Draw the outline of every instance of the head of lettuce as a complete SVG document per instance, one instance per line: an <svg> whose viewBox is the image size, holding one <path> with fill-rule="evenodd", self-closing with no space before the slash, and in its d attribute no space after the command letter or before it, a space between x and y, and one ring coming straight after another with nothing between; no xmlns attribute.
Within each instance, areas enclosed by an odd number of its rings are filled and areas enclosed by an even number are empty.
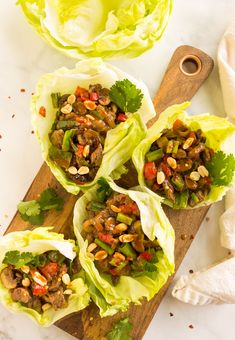
<svg viewBox="0 0 235 340"><path fill-rule="evenodd" d="M79 59L86 57L119 58L136 57L152 47L156 41L160 39L168 22L172 7L173 0L117 0L113 1L107 0L80 0L74 1L56 0L18 0L18 3L21 7L28 21L35 29L48 43L71 57Z"/></svg>
<svg viewBox="0 0 235 340"><path fill-rule="evenodd" d="M143 298L150 300L159 290L174 271L174 231L161 206L160 201L156 195L135 190L127 190L118 186L109 178L100 178L96 186L85 193L77 202L74 209L74 230L79 246L79 256L81 264L86 273L87 280L91 297L98 306L102 317L112 315L119 311L124 311L128 309L130 303L139 304Z"/></svg>
<svg viewBox="0 0 235 340"><path fill-rule="evenodd" d="M74 259L76 258L75 243L73 240L65 240L64 235L49 231L53 228L40 227L31 231L12 232L0 238L0 301L11 311L27 315L41 326L49 326L56 321L69 314L84 309L89 303L90 298L87 287L82 278L75 275L75 263Z"/></svg>

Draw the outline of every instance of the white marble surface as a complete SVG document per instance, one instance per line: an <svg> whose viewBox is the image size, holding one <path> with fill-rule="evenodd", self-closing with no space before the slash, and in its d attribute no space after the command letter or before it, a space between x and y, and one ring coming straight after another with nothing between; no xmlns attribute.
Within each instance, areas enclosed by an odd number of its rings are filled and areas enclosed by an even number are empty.
<svg viewBox="0 0 235 340"><path fill-rule="evenodd" d="M41 154L35 136L31 134L29 103L30 95L40 75L63 65L72 66L74 61L62 55L50 47L39 38L29 26L14 1L8 1L0 0L0 133L1 137L0 142L0 230L2 234L15 213L16 205L23 196L31 183L42 162ZM226 27L235 16L235 0L216 1L212 0L176 0L174 10L169 25L161 42L153 49L141 57L134 60L117 61L113 63L131 74L142 79L148 86L153 96L161 80L170 57L176 47L183 44L189 44L202 49L215 58L218 43ZM172 298L169 289L144 338L146 340L154 339L163 340L179 340L183 337L188 340L220 340L233 338L235 309L234 305L195 307L181 303ZM189 269L197 270L223 258L227 254L227 250L221 248L219 242L218 219L223 210L223 203L217 203L210 210L208 216L209 220L203 223L200 230L176 275L176 279L183 273L187 273ZM48 340L52 339L65 340L73 338L53 326L42 330L24 316L11 314L0 306L0 340ZM217 66L211 76L192 101L190 112L194 114L207 111L216 114L223 115L224 111L219 82ZM20 88L26 88L26 93L20 92ZM170 312L175 315L170 317ZM190 323L194 328L189 328Z"/></svg>

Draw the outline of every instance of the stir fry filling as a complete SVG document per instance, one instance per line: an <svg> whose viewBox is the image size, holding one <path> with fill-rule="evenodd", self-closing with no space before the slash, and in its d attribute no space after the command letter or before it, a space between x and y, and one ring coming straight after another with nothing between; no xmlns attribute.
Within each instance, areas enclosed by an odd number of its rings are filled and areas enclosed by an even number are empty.
<svg viewBox="0 0 235 340"><path fill-rule="evenodd" d="M135 277L142 275L154 275L157 270L156 264L158 261L157 256L157 252L161 250L157 239L152 241L147 238L142 229L139 209L136 203L127 195L114 192L109 188L108 184L103 178L97 182L101 185L97 192L96 201L92 201L88 203L87 208L88 217L83 224L82 235L84 239L88 240L88 249L89 257L95 261L96 266L100 272L111 275L112 281L115 285L122 275Z"/></svg>
<svg viewBox="0 0 235 340"><path fill-rule="evenodd" d="M102 161L104 145L107 132L118 124L127 121L127 112L134 112L141 106L142 94L131 82L126 79L125 80L116 82L110 89L102 87L101 84L97 84L89 85L89 90L78 86L74 94L68 94L52 93L51 96L53 105L57 110L56 119L52 127L49 137L51 144L49 151L49 158L65 171L68 177L78 184L83 184L93 180ZM46 116L45 107L40 107L39 114L44 117Z"/></svg>
<svg viewBox="0 0 235 340"><path fill-rule="evenodd" d="M0 279L3 286L9 290L13 301L19 302L24 306L35 310L39 313L42 313L47 310L50 309L58 310L62 308L66 308L68 304L68 298L73 292L70 287L71 277L78 269L75 269L77 265L77 258L73 262L64 257L59 251L48 251L43 254L34 256L32 253L26 252L21 253L17 251L10 251L7 252L3 261L7 266L0 272Z"/></svg>
<svg viewBox="0 0 235 340"><path fill-rule="evenodd" d="M155 141L151 146L149 152L145 155L144 175L147 186L160 195L169 200L173 207L184 208L188 206L194 207L205 199L211 189L212 179L205 165L211 160L214 155L214 150L206 146L206 139L201 130L193 131L180 120L178 118L174 123L172 128L163 130L160 138Z"/></svg>

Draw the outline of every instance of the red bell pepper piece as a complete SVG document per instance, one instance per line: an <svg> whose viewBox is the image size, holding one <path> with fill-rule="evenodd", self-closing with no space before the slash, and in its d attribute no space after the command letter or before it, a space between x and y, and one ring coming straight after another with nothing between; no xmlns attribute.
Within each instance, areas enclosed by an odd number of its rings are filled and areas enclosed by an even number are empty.
<svg viewBox="0 0 235 340"><path fill-rule="evenodd" d="M107 243L108 244L112 244L113 240L113 238L111 234L107 234L99 232L98 235L99 239L103 242Z"/></svg>
<svg viewBox="0 0 235 340"><path fill-rule="evenodd" d="M149 262L150 261L151 261L153 257L152 254L146 251L142 253L141 253L138 258L141 259L142 259Z"/></svg>
<svg viewBox="0 0 235 340"><path fill-rule="evenodd" d="M153 180L156 176L157 174L157 170L156 166L154 162L147 162L146 164L145 162L144 169L144 175L145 179L149 180Z"/></svg>
<svg viewBox="0 0 235 340"><path fill-rule="evenodd" d="M59 265L55 262L50 262L48 263L44 266L41 268L40 267L40 271L49 281L53 276L54 278L57 274L59 270Z"/></svg>
<svg viewBox="0 0 235 340"><path fill-rule="evenodd" d="M39 114L43 117L47 116L46 115L46 108L43 106L41 106L39 110Z"/></svg>
<svg viewBox="0 0 235 340"><path fill-rule="evenodd" d="M36 284L33 289L33 295L37 296L41 296L47 294L48 290L49 289L45 286L42 286L38 284Z"/></svg>
<svg viewBox="0 0 235 340"><path fill-rule="evenodd" d="M119 113L117 117L117 121L120 122L125 122L127 120L127 116L123 113Z"/></svg>
<svg viewBox="0 0 235 340"><path fill-rule="evenodd" d="M78 148L76 152L76 156L80 158L83 157L84 146L81 145L77 145L77 149Z"/></svg>
<svg viewBox="0 0 235 340"><path fill-rule="evenodd" d="M123 205L119 206L119 207L124 214L131 214L138 215L139 213L139 209L136 203L134 202L131 203L126 205Z"/></svg>
<svg viewBox="0 0 235 340"><path fill-rule="evenodd" d="M97 101L99 97L97 93L95 92L91 92L90 95L90 100L93 101Z"/></svg>
<svg viewBox="0 0 235 340"><path fill-rule="evenodd" d="M75 92L76 97L80 98L83 101L88 100L90 96L89 95L88 89L87 91L85 88L83 88L78 86Z"/></svg>

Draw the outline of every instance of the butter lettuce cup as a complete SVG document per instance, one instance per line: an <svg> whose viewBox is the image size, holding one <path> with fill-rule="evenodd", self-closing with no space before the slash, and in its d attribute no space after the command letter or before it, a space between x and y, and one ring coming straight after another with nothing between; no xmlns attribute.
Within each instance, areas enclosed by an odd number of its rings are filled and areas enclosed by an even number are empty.
<svg viewBox="0 0 235 340"><path fill-rule="evenodd" d="M71 57L79 59L83 59L88 57L119 58L136 57L154 46L155 42L160 39L167 25L172 8L173 0L138 0L133 2L132 0L78 0L74 1L60 0L55 1L49 0L18 0L17 2L20 6L28 21L38 34L52 46Z"/></svg>
<svg viewBox="0 0 235 340"><path fill-rule="evenodd" d="M49 326L61 318L69 314L82 310L89 304L90 296L88 292L88 288L81 277L77 274L81 268L78 260L76 247L74 240L65 240L63 235L51 231L52 227L39 227L32 231L12 232L0 238L0 300L7 309L17 313L22 313L28 316L41 326Z"/></svg>
<svg viewBox="0 0 235 340"><path fill-rule="evenodd" d="M111 175L116 178L126 171L123 164L130 159L133 151L145 135L146 131L145 123L155 115L155 111L147 89L145 85L113 66L105 63L100 59L79 61L74 69L61 68L53 73L44 75L39 81L31 103L32 113L32 123L40 144L43 156L55 176L68 192L76 195L81 189L85 190L94 185L99 177Z"/></svg>
<svg viewBox="0 0 235 340"><path fill-rule="evenodd" d="M189 116L185 110L189 105L189 101L179 105L174 105L168 108L162 113L157 121L148 131L146 136L137 147L133 154L133 161L138 173L138 178L140 186L147 192L154 192L166 204L176 209L185 208L192 208L210 204L221 199L229 188L234 180L235 160L232 154L226 154L224 146L235 131L235 127L226 119L208 114L204 114L193 116Z"/></svg>
<svg viewBox="0 0 235 340"><path fill-rule="evenodd" d="M81 265L86 273L90 294L95 303L99 306L101 317L111 315L119 311L126 311L131 303L140 304L143 298L150 300L159 290L174 271L174 231L161 206L160 201L156 195L136 190L127 190L118 186L109 178L100 178L97 185L85 193L77 202L74 209L74 230L79 246L79 257Z"/></svg>

